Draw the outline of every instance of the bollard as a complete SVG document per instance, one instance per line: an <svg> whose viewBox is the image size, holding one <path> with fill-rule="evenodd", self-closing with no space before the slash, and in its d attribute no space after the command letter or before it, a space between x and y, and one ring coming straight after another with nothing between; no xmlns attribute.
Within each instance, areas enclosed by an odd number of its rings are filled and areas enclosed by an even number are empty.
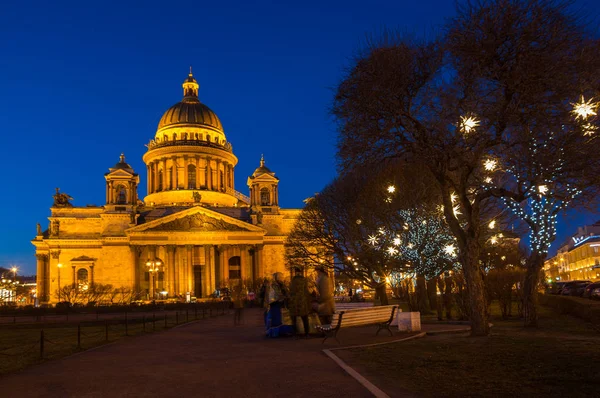
<svg viewBox="0 0 600 398"><path fill-rule="evenodd" d="M40 335L40 358L43 359L44 347L44 331L42 328Z"/></svg>
<svg viewBox="0 0 600 398"><path fill-rule="evenodd" d="M157 330L156 329L156 320L154 312L153 314L153 331Z"/></svg>
<svg viewBox="0 0 600 398"><path fill-rule="evenodd" d="M81 326L82 325L78 324L77 329L77 348L80 349L81 347Z"/></svg>
<svg viewBox="0 0 600 398"><path fill-rule="evenodd" d="M108 321L105 321L105 341L108 342L109 340L109 328Z"/></svg>

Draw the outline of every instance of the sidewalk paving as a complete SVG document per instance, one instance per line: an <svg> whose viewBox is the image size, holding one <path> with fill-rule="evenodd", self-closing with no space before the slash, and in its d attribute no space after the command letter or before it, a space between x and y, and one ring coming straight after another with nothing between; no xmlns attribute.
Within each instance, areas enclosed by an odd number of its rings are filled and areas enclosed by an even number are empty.
<svg viewBox="0 0 600 398"><path fill-rule="evenodd" d="M246 309L242 326L233 327L233 314L187 324L171 330L123 340L65 358L49 362L0 378L3 396L36 397L140 397L149 396L172 397L185 395L203 397L281 397L319 396L368 397L372 394L323 354L322 348L340 347L332 338L322 345L322 338L296 339L292 337L273 339L264 338L261 309ZM391 341L404 338L410 334L396 332L391 338L384 330L377 338L372 327L341 329L338 336L344 346Z"/></svg>

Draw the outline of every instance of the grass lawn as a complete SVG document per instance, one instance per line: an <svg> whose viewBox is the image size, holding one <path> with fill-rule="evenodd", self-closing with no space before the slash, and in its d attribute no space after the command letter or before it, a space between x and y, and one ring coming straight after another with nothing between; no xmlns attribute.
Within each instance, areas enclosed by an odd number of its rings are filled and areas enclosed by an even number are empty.
<svg viewBox="0 0 600 398"><path fill-rule="evenodd" d="M78 349L77 323L35 324L8 324L0 326L0 375L20 370L26 367L48 360L64 357L77 352L115 341L119 339L165 329L165 314L167 314L167 328L175 327L176 323L186 323L186 312L180 312L177 317L174 311L157 315L155 328L150 320L146 321L145 327L141 318L128 320L127 333L124 323L110 322L108 332L108 341L106 337L106 325L101 322L95 325L88 323L81 323L80 347ZM43 359L40 355L41 328L44 330L44 348ZM190 315L188 321L193 321L194 317ZM197 319L202 319L199 314Z"/></svg>
<svg viewBox="0 0 600 398"><path fill-rule="evenodd" d="M543 306L540 310L540 328L535 330L524 329L520 320L504 320L493 318L492 334L488 337L473 338L462 335L445 335L428 337L407 342L366 348L334 351L346 362L391 396L407 395L432 397L449 396L556 396L571 397L600 396L600 333L589 324L576 318L557 314Z"/></svg>

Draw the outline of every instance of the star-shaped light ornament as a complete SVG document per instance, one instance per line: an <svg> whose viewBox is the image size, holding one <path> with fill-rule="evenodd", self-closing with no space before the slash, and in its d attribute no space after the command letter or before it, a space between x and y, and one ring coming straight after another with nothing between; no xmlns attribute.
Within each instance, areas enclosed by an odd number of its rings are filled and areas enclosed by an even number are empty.
<svg viewBox="0 0 600 398"><path fill-rule="evenodd" d="M450 244L448 245L446 245L443 249L445 253L449 256L453 257L456 256L456 248L454 245Z"/></svg>
<svg viewBox="0 0 600 398"><path fill-rule="evenodd" d="M584 136L591 136L596 133L596 132L598 129L597 127L589 123L586 123L586 124L582 126L582 128L584 132Z"/></svg>
<svg viewBox="0 0 600 398"><path fill-rule="evenodd" d="M475 129L478 125L479 127L480 121L473 116L461 116L460 119L460 128L465 135L469 134L470 133L475 130Z"/></svg>
<svg viewBox="0 0 600 398"><path fill-rule="evenodd" d="M385 228L381 227L378 229L378 233L381 235L385 235L386 231L385 232Z"/></svg>
<svg viewBox="0 0 600 398"><path fill-rule="evenodd" d="M393 243L395 246L399 246L401 243L401 242L400 238L394 238Z"/></svg>
<svg viewBox="0 0 600 398"><path fill-rule="evenodd" d="M492 220L488 225L489 229L494 229L496 225L496 221L494 220Z"/></svg>
<svg viewBox="0 0 600 398"><path fill-rule="evenodd" d="M545 195L548 191L548 187L545 185L539 185L538 187L538 191L540 195Z"/></svg>
<svg viewBox="0 0 600 398"><path fill-rule="evenodd" d="M389 255L394 255L398 253L398 251L395 247L391 246L387 249Z"/></svg>
<svg viewBox="0 0 600 398"><path fill-rule="evenodd" d="M450 198L452 203L455 203L457 201L458 197L454 192L452 192Z"/></svg>
<svg viewBox="0 0 600 398"><path fill-rule="evenodd" d="M497 165L497 161L493 159L488 159L484 161L484 167L486 171L494 171Z"/></svg>
<svg viewBox="0 0 600 398"><path fill-rule="evenodd" d="M582 94L580 102L576 103L571 103L573 106L573 110L571 111L575 116L576 119L586 120L589 116L593 116L597 115L596 110L598 103L593 102L593 98L586 101Z"/></svg>
<svg viewBox="0 0 600 398"><path fill-rule="evenodd" d="M457 217L461 214L463 213L460 211L460 207L459 205L455 205L454 207L453 205L453 213L455 217Z"/></svg>
<svg viewBox="0 0 600 398"><path fill-rule="evenodd" d="M490 239L490 243L493 245L496 245L498 242L498 240L496 236L492 236Z"/></svg>
<svg viewBox="0 0 600 398"><path fill-rule="evenodd" d="M376 246L378 242L378 240L376 236L375 235L371 235L369 236L368 237L368 241L371 245Z"/></svg>
<svg viewBox="0 0 600 398"><path fill-rule="evenodd" d="M485 183L490 184L492 182L492 178L488 176L488 178L487 176L484 180Z"/></svg>
<svg viewBox="0 0 600 398"><path fill-rule="evenodd" d="M395 193L396 189L397 188L393 185L389 185L387 188L387 192L391 194Z"/></svg>

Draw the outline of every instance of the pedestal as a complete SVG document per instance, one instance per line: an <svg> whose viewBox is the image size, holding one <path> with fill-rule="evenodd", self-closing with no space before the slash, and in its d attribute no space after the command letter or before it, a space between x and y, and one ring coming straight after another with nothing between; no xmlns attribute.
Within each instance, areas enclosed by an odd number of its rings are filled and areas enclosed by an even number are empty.
<svg viewBox="0 0 600 398"><path fill-rule="evenodd" d="M398 312L397 317L398 330L405 332L416 332L421 331L420 312Z"/></svg>

